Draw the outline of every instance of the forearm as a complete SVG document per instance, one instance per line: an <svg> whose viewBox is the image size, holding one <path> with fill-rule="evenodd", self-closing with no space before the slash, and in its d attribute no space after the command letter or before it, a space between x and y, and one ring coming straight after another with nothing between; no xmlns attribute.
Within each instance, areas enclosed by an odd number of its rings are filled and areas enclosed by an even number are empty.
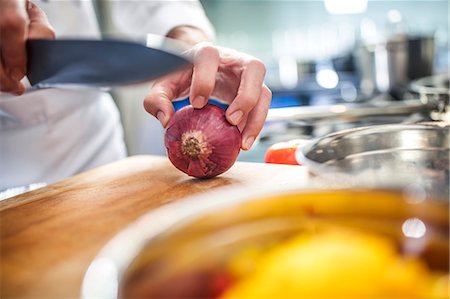
<svg viewBox="0 0 450 299"><path fill-rule="evenodd" d="M196 27L190 26L178 26L169 31L170 32L167 34L167 38L168 37L179 40L186 43L190 45L194 45L200 42L208 41L212 41L211 40L204 31Z"/></svg>

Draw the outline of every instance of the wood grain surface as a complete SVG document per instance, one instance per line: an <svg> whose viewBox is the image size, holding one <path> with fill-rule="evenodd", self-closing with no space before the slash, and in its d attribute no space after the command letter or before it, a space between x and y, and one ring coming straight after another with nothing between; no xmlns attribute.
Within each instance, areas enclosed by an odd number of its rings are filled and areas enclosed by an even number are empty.
<svg viewBox="0 0 450 299"><path fill-rule="evenodd" d="M248 185L251 189L270 184L280 185L310 180L305 167L238 162L228 172L214 179L204 180L193 179L182 173L170 164L167 158L154 156L135 156L90 171L40 189L17 196L0 202L0 250L1 255L0 268L0 298L79 298L83 275L91 261L108 240L138 217L155 208L186 196L229 185Z"/></svg>

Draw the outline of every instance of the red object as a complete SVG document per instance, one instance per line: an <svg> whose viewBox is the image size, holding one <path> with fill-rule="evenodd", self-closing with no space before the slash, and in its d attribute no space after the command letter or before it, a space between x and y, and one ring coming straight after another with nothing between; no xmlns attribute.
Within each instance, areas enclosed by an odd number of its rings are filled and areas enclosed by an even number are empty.
<svg viewBox="0 0 450 299"><path fill-rule="evenodd" d="M235 162L240 151L241 143L241 135L237 126L231 125L226 119L225 114L225 110L212 104L208 104L201 109L195 109L191 105L183 107L174 114L169 123L165 133L165 146L167 150L168 157L175 167L191 176L199 178L208 178L216 176L228 170Z"/></svg>
<svg viewBox="0 0 450 299"><path fill-rule="evenodd" d="M217 273L212 277L211 284L211 294L210 294L212 298L218 298L232 285L234 281L232 277L227 273Z"/></svg>
<svg viewBox="0 0 450 299"><path fill-rule="evenodd" d="M273 144L266 152L265 159L265 163L283 164L296 165L301 165L296 158L296 152L301 149L301 147L308 141L297 139L299 140L295 140Z"/></svg>

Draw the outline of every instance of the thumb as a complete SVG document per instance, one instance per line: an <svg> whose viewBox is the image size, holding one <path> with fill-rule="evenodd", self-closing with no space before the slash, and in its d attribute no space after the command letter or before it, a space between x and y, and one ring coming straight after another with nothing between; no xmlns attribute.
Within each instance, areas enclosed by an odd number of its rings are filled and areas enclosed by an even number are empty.
<svg viewBox="0 0 450 299"><path fill-rule="evenodd" d="M46 15L40 8L31 2L28 2L28 7L27 12L29 17L28 38L31 39L37 39L41 38L46 39L55 39L55 33L53 28L50 24Z"/></svg>
<svg viewBox="0 0 450 299"><path fill-rule="evenodd" d="M170 87L163 84L155 85L153 87L147 95L144 100L144 107L146 111L158 119L163 127L165 128L174 112L172 101L174 94L173 90Z"/></svg>

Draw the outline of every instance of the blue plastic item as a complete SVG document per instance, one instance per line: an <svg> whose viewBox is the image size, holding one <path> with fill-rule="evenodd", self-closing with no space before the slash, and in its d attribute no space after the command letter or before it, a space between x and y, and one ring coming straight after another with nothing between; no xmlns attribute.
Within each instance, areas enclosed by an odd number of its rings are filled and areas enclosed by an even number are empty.
<svg viewBox="0 0 450 299"><path fill-rule="evenodd" d="M182 99L173 101L174 110L176 111L180 109L185 106L190 104L189 99L189 97ZM213 104L222 108L226 110L227 109L229 105L219 101L215 99L210 99L209 98L208 103Z"/></svg>

